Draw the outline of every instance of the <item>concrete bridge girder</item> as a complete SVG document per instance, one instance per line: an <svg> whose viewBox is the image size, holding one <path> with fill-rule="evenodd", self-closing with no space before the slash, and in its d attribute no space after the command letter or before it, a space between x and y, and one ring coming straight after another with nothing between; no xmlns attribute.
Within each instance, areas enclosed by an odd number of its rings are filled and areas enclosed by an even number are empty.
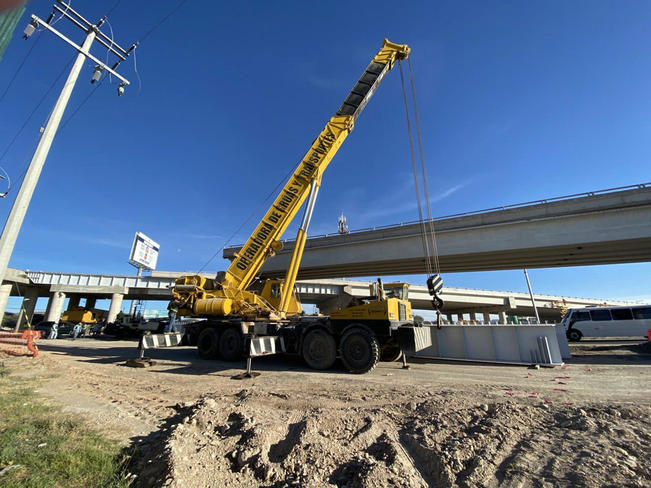
<svg viewBox="0 0 651 488"><path fill-rule="evenodd" d="M614 192L435 221L441 271L450 272L605 264L647 261L651 260L651 230L648 223L651 218L651 186L638 189ZM419 223L381 229L308 239L299 273L299 279L315 279L344 276L394 275L418 273L422 274L425 267ZM283 274L294 246L292 241L285 243L285 248L266 262L261 273L264 277L276 277ZM224 257L232 258L238 247L224 249Z"/></svg>

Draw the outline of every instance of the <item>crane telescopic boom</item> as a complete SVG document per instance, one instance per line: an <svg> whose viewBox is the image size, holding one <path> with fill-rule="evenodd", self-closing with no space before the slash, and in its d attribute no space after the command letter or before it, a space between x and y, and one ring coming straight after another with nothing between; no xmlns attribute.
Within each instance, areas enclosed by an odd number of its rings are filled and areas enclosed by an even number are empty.
<svg viewBox="0 0 651 488"><path fill-rule="evenodd" d="M307 231L323 173L345 139L352 130L355 122L388 71L392 69L396 60L407 59L411 49L406 45L396 44L385 39L381 48L336 113L314 141L292 175L242 248L235 256L229 268L214 281L198 276L185 276L178 279L172 291L174 296L170 308L188 315L228 315L232 313L250 314L255 311L288 313L297 311L293 290L307 236ZM304 216L298 231L292 255L285 279L280 285L280 293L276 293L277 300L271 300L269 295L262 296L247 290L259 272L267 258L283 247L279 240L298 212L308 198Z"/></svg>
<svg viewBox="0 0 651 488"><path fill-rule="evenodd" d="M323 173L345 139L352 130L355 121L396 59L405 59L409 53L409 48L405 45L394 44L385 39L382 48L373 59L338 111L329 121L314 142L289 180L234 260L226 272L224 283L242 290L247 288L264 263L274 244L281 236L296 215L314 184L318 187Z"/></svg>

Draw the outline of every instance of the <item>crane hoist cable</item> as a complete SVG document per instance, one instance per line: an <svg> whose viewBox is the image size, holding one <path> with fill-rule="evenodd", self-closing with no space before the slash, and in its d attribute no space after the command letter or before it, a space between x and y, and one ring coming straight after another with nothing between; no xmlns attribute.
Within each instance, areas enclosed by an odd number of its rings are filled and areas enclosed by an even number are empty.
<svg viewBox="0 0 651 488"><path fill-rule="evenodd" d="M440 268L436 238L429 197L425 162L415 90L415 85L412 66L410 57L408 60L409 66L410 84L414 114L414 121L419 149L420 163L420 171L423 181L419 184L418 164L416 158L411 120L402 64L399 61L403 98L405 109L412 166L421 232L421 237L425 259L425 264L428 277L427 283L434 309L438 312L438 322L441 322L440 311L444 303L438 295L442 289L442 280L440 276ZM422 185L427 215L427 219L423 218L423 212L420 187Z"/></svg>

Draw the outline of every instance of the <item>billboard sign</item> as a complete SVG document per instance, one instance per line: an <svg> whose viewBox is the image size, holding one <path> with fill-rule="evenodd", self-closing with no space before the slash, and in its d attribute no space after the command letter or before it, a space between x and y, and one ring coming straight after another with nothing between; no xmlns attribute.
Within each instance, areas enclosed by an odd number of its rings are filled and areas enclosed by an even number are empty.
<svg viewBox="0 0 651 488"><path fill-rule="evenodd" d="M135 266L149 270L154 270L156 267L159 251L159 244L155 242L142 233L136 232L132 246L129 259L129 263Z"/></svg>

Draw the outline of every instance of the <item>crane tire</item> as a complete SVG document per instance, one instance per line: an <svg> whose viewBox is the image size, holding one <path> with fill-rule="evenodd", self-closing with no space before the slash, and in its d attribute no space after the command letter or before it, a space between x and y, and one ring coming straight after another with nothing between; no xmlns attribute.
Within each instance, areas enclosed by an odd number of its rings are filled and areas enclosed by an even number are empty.
<svg viewBox="0 0 651 488"><path fill-rule="evenodd" d="M380 362L391 362L398 361L402 356L402 351L400 347L397 343L392 341L382 345L381 347Z"/></svg>
<svg viewBox="0 0 651 488"><path fill-rule="evenodd" d="M330 369L336 361L337 353L336 341L329 332L320 328L309 331L304 337L301 349L301 354L303 359L309 367L319 370L323 370Z"/></svg>
<svg viewBox="0 0 651 488"><path fill-rule="evenodd" d="M354 327L345 332L340 341L340 353L343 364L350 372L357 374L364 374L374 369L379 361L380 357L380 347L377 339L372 332L365 328L359 327Z"/></svg>
<svg viewBox="0 0 651 488"><path fill-rule="evenodd" d="M241 359L243 352L243 337L241 331L234 327L229 327L224 329L219 339L219 353L223 360L230 361L235 361Z"/></svg>
<svg viewBox="0 0 651 488"><path fill-rule="evenodd" d="M197 339L197 348L199 356L203 359L217 359L219 356L219 344L220 338L219 333L215 328L209 327L201 331Z"/></svg>

